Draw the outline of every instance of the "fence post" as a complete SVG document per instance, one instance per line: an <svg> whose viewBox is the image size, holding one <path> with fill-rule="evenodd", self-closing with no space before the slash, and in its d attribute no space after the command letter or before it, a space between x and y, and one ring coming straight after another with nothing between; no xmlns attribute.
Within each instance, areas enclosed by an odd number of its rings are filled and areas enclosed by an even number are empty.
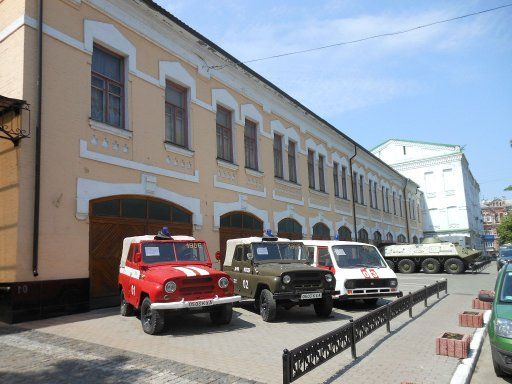
<svg viewBox="0 0 512 384"><path fill-rule="evenodd" d="M357 358L356 349L355 331L354 326L354 320L352 319L350 319L351 329L351 348L352 358L355 359Z"/></svg>
<svg viewBox="0 0 512 384"><path fill-rule="evenodd" d="M445 278L445 294L449 293L448 292L447 288L448 289L447 281Z"/></svg>
<svg viewBox="0 0 512 384"><path fill-rule="evenodd" d="M411 292L409 292L409 317L411 318L413 317L412 312L413 303L412 296Z"/></svg>
<svg viewBox="0 0 512 384"><path fill-rule="evenodd" d="M437 295L437 299L439 299L439 290L440 292L439 287L439 281L436 280L436 285Z"/></svg>
<svg viewBox="0 0 512 384"><path fill-rule="evenodd" d="M290 382L290 352L286 349L284 349L282 358L283 362L283 384L289 384Z"/></svg>
<svg viewBox="0 0 512 384"><path fill-rule="evenodd" d="M424 306L427 307L428 307L427 298L428 300L428 292L427 287L428 286L424 285Z"/></svg>
<svg viewBox="0 0 512 384"><path fill-rule="evenodd" d="M391 317L390 304L387 304L386 307L386 324L387 332L389 333L391 332L390 327L390 321Z"/></svg>

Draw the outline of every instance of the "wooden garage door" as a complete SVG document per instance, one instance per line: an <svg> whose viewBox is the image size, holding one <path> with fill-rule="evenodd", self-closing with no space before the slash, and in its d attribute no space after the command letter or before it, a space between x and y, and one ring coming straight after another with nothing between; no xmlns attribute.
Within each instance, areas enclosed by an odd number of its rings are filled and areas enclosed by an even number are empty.
<svg viewBox="0 0 512 384"><path fill-rule="evenodd" d="M220 248L221 255L225 256L226 241L230 239L254 236L262 236L263 232L263 221L251 214L244 212L231 212L221 216L219 232Z"/></svg>
<svg viewBox="0 0 512 384"><path fill-rule="evenodd" d="M117 283L123 239L126 237L157 233L163 226L168 226L171 234L192 235L192 216L189 211L164 201L142 196L115 196L91 201L90 207L89 260L91 308L97 308L118 305L119 301Z"/></svg>

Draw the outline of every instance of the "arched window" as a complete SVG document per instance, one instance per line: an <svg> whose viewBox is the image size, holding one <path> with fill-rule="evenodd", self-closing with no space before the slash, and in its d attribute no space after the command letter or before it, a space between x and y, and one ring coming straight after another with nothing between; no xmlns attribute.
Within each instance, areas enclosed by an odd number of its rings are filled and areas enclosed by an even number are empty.
<svg viewBox="0 0 512 384"><path fill-rule="evenodd" d="M313 234L312 238L315 240L329 240L331 239L330 235L330 231L328 227L324 224L322 223L318 223L313 226Z"/></svg>
<svg viewBox="0 0 512 384"><path fill-rule="evenodd" d="M352 236L351 232L349 228L345 226L343 226L339 228L338 231L339 240L344 241L350 241L352 240Z"/></svg>
<svg viewBox="0 0 512 384"><path fill-rule="evenodd" d="M224 228L232 228L252 230L263 231L263 222L257 217L247 213L243 212L233 212L222 216L220 220L220 226Z"/></svg>
<svg viewBox="0 0 512 384"><path fill-rule="evenodd" d="M358 242L369 243L369 239L368 232L363 228L358 231Z"/></svg>
<svg viewBox="0 0 512 384"><path fill-rule="evenodd" d="M382 243L382 236L380 232L379 231L375 231L373 235L373 241L374 245L378 245Z"/></svg>
<svg viewBox="0 0 512 384"><path fill-rule="evenodd" d="M413 236L413 242L414 244L418 244L418 237L417 236Z"/></svg>
<svg viewBox="0 0 512 384"><path fill-rule="evenodd" d="M278 226L278 236L281 237L288 238L294 240L298 240L302 239L302 225L297 221L291 218L286 218L279 221Z"/></svg>
<svg viewBox="0 0 512 384"><path fill-rule="evenodd" d="M386 236L386 240L389 242L393 242L393 237L392 233L388 232Z"/></svg>
<svg viewBox="0 0 512 384"><path fill-rule="evenodd" d="M399 234L397 237L397 242L400 243L406 243L406 239L404 235L403 234Z"/></svg>

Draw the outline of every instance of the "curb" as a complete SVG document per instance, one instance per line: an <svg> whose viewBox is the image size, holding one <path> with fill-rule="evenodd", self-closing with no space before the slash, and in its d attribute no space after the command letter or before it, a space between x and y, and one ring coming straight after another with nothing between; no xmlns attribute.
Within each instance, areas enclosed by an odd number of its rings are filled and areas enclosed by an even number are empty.
<svg viewBox="0 0 512 384"><path fill-rule="evenodd" d="M486 310L484 314L484 327L476 330L473 336L470 346L469 357L461 361L451 379L450 384L469 384L481 351L487 332L488 324L491 314L491 310Z"/></svg>

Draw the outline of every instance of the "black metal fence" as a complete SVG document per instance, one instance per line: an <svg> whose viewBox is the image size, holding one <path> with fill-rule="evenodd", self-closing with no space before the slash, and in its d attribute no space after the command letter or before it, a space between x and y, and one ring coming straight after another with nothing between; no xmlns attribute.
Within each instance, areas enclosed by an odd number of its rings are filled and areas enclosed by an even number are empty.
<svg viewBox="0 0 512 384"><path fill-rule="evenodd" d="M436 294L439 299L439 293L444 290L447 294L447 280L443 280L407 295L374 310L361 317L350 322L328 333L291 350L284 349L283 354L283 383L287 384L296 380L311 371L336 355L350 348L354 360L357 356L355 344L385 324L390 333L390 321L409 309L409 316L412 317L412 307L423 301L426 308L428 298Z"/></svg>
<svg viewBox="0 0 512 384"><path fill-rule="evenodd" d="M489 256L482 256L474 262L471 266L471 269L472 273L476 273L486 269L493 259Z"/></svg>

